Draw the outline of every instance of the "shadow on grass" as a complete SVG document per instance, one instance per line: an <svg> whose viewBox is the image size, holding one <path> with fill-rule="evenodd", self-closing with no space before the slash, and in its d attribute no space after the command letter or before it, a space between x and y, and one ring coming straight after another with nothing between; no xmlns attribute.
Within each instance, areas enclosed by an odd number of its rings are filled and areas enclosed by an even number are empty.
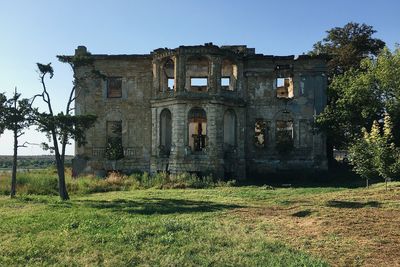
<svg viewBox="0 0 400 267"><path fill-rule="evenodd" d="M303 211L299 211L291 215L294 217L300 217L298 218L306 217L310 216L312 213L312 211L310 210L301 210Z"/></svg>
<svg viewBox="0 0 400 267"><path fill-rule="evenodd" d="M346 208L357 209L367 207L380 207L381 204L379 202L375 201L364 202L346 201L342 201L332 200L327 202L327 206L329 207L340 208Z"/></svg>
<svg viewBox="0 0 400 267"><path fill-rule="evenodd" d="M332 168L328 171L293 170L283 170L271 173L264 172L260 173L250 173L247 175L248 179L240 183L240 185L270 185L276 188L302 188L306 187L309 188L322 187L345 188L356 188L365 187L365 180L360 178L357 174L352 171L350 166L344 165L338 167ZM375 180L370 180L370 184L381 182L381 180L377 179Z"/></svg>
<svg viewBox="0 0 400 267"><path fill-rule="evenodd" d="M151 215L154 214L182 214L187 213L210 212L239 208L243 206L231 204L223 204L206 201L199 201L176 199L148 198L144 199L138 200L129 200L119 199L111 201L105 201L85 200L77 201L81 204L88 207L99 209L106 209L115 212L125 212L131 214Z"/></svg>

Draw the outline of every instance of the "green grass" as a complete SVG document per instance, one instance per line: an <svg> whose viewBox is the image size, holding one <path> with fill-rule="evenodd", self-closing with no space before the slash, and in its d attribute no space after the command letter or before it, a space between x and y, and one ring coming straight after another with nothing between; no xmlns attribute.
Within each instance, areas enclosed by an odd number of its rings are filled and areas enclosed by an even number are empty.
<svg viewBox="0 0 400 267"><path fill-rule="evenodd" d="M162 190L154 189L123 192L112 192L87 196L74 196L71 201L62 202L55 196L24 195L12 200L0 196L0 266L26 265L35 266L49 265L80 266L84 265L93 266L125 266L129 265L164 266L303 266L327 266L323 261L288 246L265 235L264 230L268 225L262 224L249 228L233 212L246 206L249 199L257 189L253 188L220 188L216 189L180 190L176 189Z"/></svg>
<svg viewBox="0 0 400 267"><path fill-rule="evenodd" d="M326 266L330 264L343 266L384 265L400 263L398 226L400 222L400 206L398 201L400 183L392 183L387 193L381 183L368 189L352 189L328 187L298 188L277 188L250 186L236 187L207 183L204 189L159 189L188 183L186 178L180 178L176 181L148 182L149 177L102 180L89 180L96 178L87 177L80 180L70 181L78 184L74 190L70 183L71 200L63 202L56 195L24 194L19 193L17 198L11 199L7 196L0 196L0 266L52 266L277 266ZM45 178L33 187L38 188L49 185ZM33 181L19 177L22 188ZM141 189L147 182L151 189ZM98 190L111 191L100 193L92 193ZM53 177L50 171L46 176Z"/></svg>

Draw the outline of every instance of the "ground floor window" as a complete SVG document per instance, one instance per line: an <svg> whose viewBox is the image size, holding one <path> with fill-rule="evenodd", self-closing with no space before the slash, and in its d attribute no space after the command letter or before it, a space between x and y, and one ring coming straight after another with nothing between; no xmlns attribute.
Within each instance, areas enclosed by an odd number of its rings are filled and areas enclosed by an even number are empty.
<svg viewBox="0 0 400 267"><path fill-rule="evenodd" d="M293 125L293 121L289 120L280 120L276 121L276 146L278 151L284 153L289 152L293 147L293 140L294 136Z"/></svg>
<svg viewBox="0 0 400 267"><path fill-rule="evenodd" d="M256 147L264 147L266 142L266 122L262 119L256 119L254 131L254 140Z"/></svg>
<svg viewBox="0 0 400 267"><path fill-rule="evenodd" d="M190 110L188 116L188 120L189 146L191 147L192 151L196 152L203 151L207 144L207 121L206 112L201 108L194 108Z"/></svg>

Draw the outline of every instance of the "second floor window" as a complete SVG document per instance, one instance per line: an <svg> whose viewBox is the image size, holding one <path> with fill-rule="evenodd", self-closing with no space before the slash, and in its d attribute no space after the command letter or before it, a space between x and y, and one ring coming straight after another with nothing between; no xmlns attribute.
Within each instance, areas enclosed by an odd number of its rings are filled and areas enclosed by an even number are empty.
<svg viewBox="0 0 400 267"><path fill-rule="evenodd" d="M109 77L107 80L107 97L110 98L121 98L122 96L122 78L118 77Z"/></svg>

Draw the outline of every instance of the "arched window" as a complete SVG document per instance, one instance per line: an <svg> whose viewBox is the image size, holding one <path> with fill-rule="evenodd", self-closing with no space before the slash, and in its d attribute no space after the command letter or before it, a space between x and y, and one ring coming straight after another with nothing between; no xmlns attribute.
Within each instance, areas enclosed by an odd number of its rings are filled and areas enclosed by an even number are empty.
<svg viewBox="0 0 400 267"><path fill-rule="evenodd" d="M160 117L160 153L165 154L163 155L168 155L170 154L172 139L172 119L171 112L167 109L165 109L161 112Z"/></svg>
<svg viewBox="0 0 400 267"><path fill-rule="evenodd" d="M193 108L189 111L188 118L188 122L189 144L190 148L191 146L192 151L202 151L206 146L207 138L207 121L206 112L201 108Z"/></svg>
<svg viewBox="0 0 400 267"><path fill-rule="evenodd" d="M175 86L174 67L175 69L174 61L171 59L169 59L164 63L163 68L162 83L162 87L161 89L165 91L171 91L175 90Z"/></svg>
<svg viewBox="0 0 400 267"><path fill-rule="evenodd" d="M224 145L225 149L233 148L236 144L236 116L233 110L227 110L224 115Z"/></svg>

